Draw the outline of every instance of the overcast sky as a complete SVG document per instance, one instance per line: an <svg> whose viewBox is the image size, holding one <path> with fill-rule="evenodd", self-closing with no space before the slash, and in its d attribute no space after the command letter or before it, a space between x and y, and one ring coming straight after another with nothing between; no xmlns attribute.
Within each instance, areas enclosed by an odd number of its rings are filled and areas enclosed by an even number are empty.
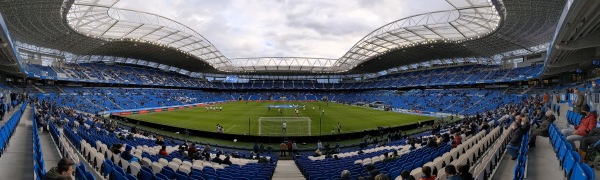
<svg viewBox="0 0 600 180"><path fill-rule="evenodd" d="M390 22L409 16L434 11L451 9L452 8L445 0L301 0L138 0L122 0L114 6L158 14L177 21L195 30L211 42L228 58L259 57L300 57L339 58L343 55L357 42L372 31Z"/></svg>

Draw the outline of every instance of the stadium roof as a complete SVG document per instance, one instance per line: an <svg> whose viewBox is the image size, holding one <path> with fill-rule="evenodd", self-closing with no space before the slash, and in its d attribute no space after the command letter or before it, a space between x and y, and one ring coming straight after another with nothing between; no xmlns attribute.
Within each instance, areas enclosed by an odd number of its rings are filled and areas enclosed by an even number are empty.
<svg viewBox="0 0 600 180"><path fill-rule="evenodd" d="M579 69L586 69L592 67L592 60L598 60L599 55L598 47L600 47L600 16L600 1L569 1L565 7L559 21L556 33L546 57L545 65L543 73L544 76L550 76L565 72L573 72Z"/></svg>
<svg viewBox="0 0 600 180"><path fill-rule="evenodd" d="M549 42L565 0L553 0L504 1L496 0L446 0L454 9L421 14L394 21L375 30L356 43L346 54L337 59L294 57L271 57L230 59L226 57L203 36L186 26L175 21L155 14L112 7L119 0L70 0L64 1L28 0L26 1L10 1L0 4L0 8L15 39L34 45L66 51L82 56L93 55L101 55L140 59L181 69L190 72L293 72L332 73L371 73L396 67L426 62L431 60L451 62L461 58L475 58L485 61L491 61L496 54L518 50L534 51L530 48Z"/></svg>

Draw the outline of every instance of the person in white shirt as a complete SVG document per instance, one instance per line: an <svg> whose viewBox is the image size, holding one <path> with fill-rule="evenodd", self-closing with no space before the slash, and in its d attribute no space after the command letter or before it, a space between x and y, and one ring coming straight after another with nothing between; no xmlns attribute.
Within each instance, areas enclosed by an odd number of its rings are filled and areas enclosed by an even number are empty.
<svg viewBox="0 0 600 180"><path fill-rule="evenodd" d="M285 122L282 124L282 132L284 136L286 135L286 131L287 125Z"/></svg>

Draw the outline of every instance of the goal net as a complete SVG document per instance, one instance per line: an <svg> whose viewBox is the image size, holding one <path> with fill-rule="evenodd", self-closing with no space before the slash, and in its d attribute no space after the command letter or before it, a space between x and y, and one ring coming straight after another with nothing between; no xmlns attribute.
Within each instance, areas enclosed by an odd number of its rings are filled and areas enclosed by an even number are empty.
<svg viewBox="0 0 600 180"><path fill-rule="evenodd" d="M258 135L265 136L311 136L311 119L308 117L260 117L258 120ZM286 123L286 129L283 128L283 123Z"/></svg>

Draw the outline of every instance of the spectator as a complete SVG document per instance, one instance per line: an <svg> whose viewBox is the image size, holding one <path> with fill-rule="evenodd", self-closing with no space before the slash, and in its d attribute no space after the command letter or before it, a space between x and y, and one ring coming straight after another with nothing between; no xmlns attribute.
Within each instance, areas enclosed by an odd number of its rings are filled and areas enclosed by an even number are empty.
<svg viewBox="0 0 600 180"><path fill-rule="evenodd" d="M401 176L401 180L415 180L415 179L411 174L410 176L410 172L407 170L403 170L401 173L400 178Z"/></svg>
<svg viewBox="0 0 600 180"><path fill-rule="evenodd" d="M377 174L379 175L375 176L374 180L388 180L390 179L386 176L388 175L382 174Z"/></svg>
<svg viewBox="0 0 600 180"><path fill-rule="evenodd" d="M232 165L232 163L230 159L230 156L228 155L227 154L225 158L222 162L222 164L231 165Z"/></svg>
<svg viewBox="0 0 600 180"><path fill-rule="evenodd" d="M123 146L122 144L116 143L111 146L111 150L113 153L114 154L119 154L121 153L121 149Z"/></svg>
<svg viewBox="0 0 600 180"><path fill-rule="evenodd" d="M269 155L272 154L273 148L271 144L268 144L267 148L267 152Z"/></svg>
<svg viewBox="0 0 600 180"><path fill-rule="evenodd" d="M178 149L180 154L182 154L182 156L187 149L188 149L187 142L185 142L181 144Z"/></svg>
<svg viewBox="0 0 600 180"><path fill-rule="evenodd" d="M456 148L460 143L461 145L462 139L462 138L460 134L461 133L456 133L454 136L453 142L452 144L453 148Z"/></svg>
<svg viewBox="0 0 600 180"><path fill-rule="evenodd" d="M220 164L223 162L220 158L220 155L222 154L218 153L217 153L215 157L216 158L213 158L212 162Z"/></svg>
<svg viewBox="0 0 600 180"><path fill-rule="evenodd" d="M551 110L547 110L549 111L546 111L545 115L542 119L542 121L541 125L537 128L533 130L530 139L529 146L531 147L535 147L536 139L537 136L548 137L549 137L549 135L548 131L550 127L550 126L556 119Z"/></svg>
<svg viewBox="0 0 600 180"><path fill-rule="evenodd" d="M159 152L160 155L164 156L168 156L168 154L166 150L166 146L163 145Z"/></svg>
<svg viewBox="0 0 600 180"><path fill-rule="evenodd" d="M585 96L580 91L578 88L574 88L574 93L576 96L574 100L573 101L573 111L580 114L583 114L582 109L583 106L585 101ZM589 110L589 107L588 108Z"/></svg>
<svg viewBox="0 0 600 180"><path fill-rule="evenodd" d="M286 156L287 144L286 146L285 142L283 142L279 145L280 151L280 156L286 157L284 156Z"/></svg>
<svg viewBox="0 0 600 180"><path fill-rule="evenodd" d="M192 142L191 146L188 147L187 152L188 150L188 155L191 155L197 152L198 150L194 142L193 144Z"/></svg>
<svg viewBox="0 0 600 180"><path fill-rule="evenodd" d="M374 165L370 164L368 165L367 165L366 169L369 175L368 180L374 180L376 176L380 174L380 172Z"/></svg>
<svg viewBox="0 0 600 180"><path fill-rule="evenodd" d="M349 170L344 170L341 172L340 179L341 180L351 180L351 174Z"/></svg>
<svg viewBox="0 0 600 180"><path fill-rule="evenodd" d="M295 141L293 141L292 146L292 152L294 156L296 155L300 155L298 153L298 149L297 145Z"/></svg>
<svg viewBox="0 0 600 180"><path fill-rule="evenodd" d="M322 150L323 148L323 146L320 140L319 140L317 144L317 149Z"/></svg>
<svg viewBox="0 0 600 180"><path fill-rule="evenodd" d="M56 180L65 177L71 178L75 171L74 172L74 167L73 167L75 163L70 159L68 158L62 158L58 163L57 167L54 167L49 170L45 175L45 179L48 180Z"/></svg>
<svg viewBox="0 0 600 180"><path fill-rule="evenodd" d="M121 153L121 155L122 159L126 160L130 162L133 161L137 161L137 158L135 157L131 154L132 146L128 145L126 145L125 151Z"/></svg>
<svg viewBox="0 0 600 180"><path fill-rule="evenodd" d="M432 175L432 171L431 167L427 166L423 166L422 168L423 178L422 176L421 180L435 180L436 178L436 177Z"/></svg>
<svg viewBox="0 0 600 180"><path fill-rule="evenodd" d="M265 153L265 148L263 144L261 143L259 147L259 153Z"/></svg>
<svg viewBox="0 0 600 180"><path fill-rule="evenodd" d="M445 167L445 172L447 176L447 180L462 180L462 177L458 174L454 165L450 164L446 166Z"/></svg>
<svg viewBox="0 0 600 180"><path fill-rule="evenodd" d="M164 138L162 136L158 136L156 140L155 144L160 145L164 145Z"/></svg>
<svg viewBox="0 0 600 180"><path fill-rule="evenodd" d="M470 166L467 164L462 164L464 165L459 165L458 168L458 173L459 171L461 178L462 176L462 180L474 180L473 175L469 172Z"/></svg>
<svg viewBox="0 0 600 180"><path fill-rule="evenodd" d="M566 139L571 145L574 149L576 147L574 143L574 141L578 141L580 140L585 136L596 126L597 120L597 115L594 113L590 112L590 107L586 104L585 103L581 109L581 110L585 115L585 116L581 121L578 126L573 127L571 126L568 128L561 130L561 132L565 137L566 135Z"/></svg>
<svg viewBox="0 0 600 180"><path fill-rule="evenodd" d="M260 150L258 145L255 141L255 143L253 147L253 151L257 153L259 153L259 149Z"/></svg>
<svg viewBox="0 0 600 180"><path fill-rule="evenodd" d="M580 145L577 151L578 151L579 154L584 163L588 162L587 161L586 157L589 146L593 145L600 140L600 127L596 127L589 132L587 136L586 136L580 141Z"/></svg>
<svg viewBox="0 0 600 180"><path fill-rule="evenodd" d="M508 153L513 157L510 159L514 160L518 157L518 153L522 139L522 137L526 134L529 129L529 123L528 123L526 118L525 117L517 116L514 123L513 124L514 132L513 130L513 135L508 145L507 144L507 149Z"/></svg>

